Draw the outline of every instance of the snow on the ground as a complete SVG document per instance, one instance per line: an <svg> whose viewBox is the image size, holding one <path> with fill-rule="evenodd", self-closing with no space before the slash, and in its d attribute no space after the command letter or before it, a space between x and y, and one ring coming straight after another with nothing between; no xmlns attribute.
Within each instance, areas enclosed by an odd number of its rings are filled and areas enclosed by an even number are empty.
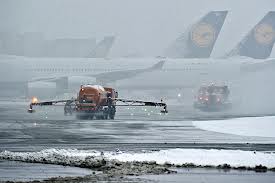
<svg viewBox="0 0 275 183"><path fill-rule="evenodd" d="M86 160L84 159L90 156L99 156L101 152L95 151L85 151L73 149L56 149L52 148L54 149L48 149L37 152L16 152L4 151L0 153L0 159L13 160L27 162L39 162L43 163L60 164L73 165L77 165Z"/></svg>
<svg viewBox="0 0 275 183"><path fill-rule="evenodd" d="M82 150L49 149L38 152L14 152L4 151L0 153L0 159L4 159L24 161L29 162L37 162L57 164L63 164L76 166L82 164L86 161L89 161L89 157L103 158L106 160L113 160L115 159L122 162L135 161L143 162L144 161L156 161L157 164L163 164L168 162L172 164L179 165L190 163L193 163L194 165L211 166L216 166L225 164L229 164L233 167L238 167L243 166L252 168L258 165L262 165L271 168L275 168L275 153L255 152L251 151L231 150L219 150L211 149L213 150L197 149L173 149L150 152L131 153L119 152L105 152L102 154L101 152L88 150Z"/></svg>
<svg viewBox="0 0 275 183"><path fill-rule="evenodd" d="M159 164L163 164L167 162L174 164L179 165L187 163L192 163L196 165L204 165L202 166L209 165L216 166L224 164L228 164L234 167L244 166L249 167L254 167L261 164L270 168L275 167L275 154L273 153L268 154L261 152L244 151L236 150L218 150L188 149L172 149L168 150L162 150L157 152L145 153L137 153L133 154L129 153L123 153L114 155L106 156L112 159L116 159L123 162L128 161L155 161Z"/></svg>
<svg viewBox="0 0 275 183"><path fill-rule="evenodd" d="M269 116L267 117L254 117L238 118L225 120L197 121L193 121L193 125L199 128L204 130L218 132L222 133L226 133L244 136L248 136L269 137L275 137L275 116Z"/></svg>

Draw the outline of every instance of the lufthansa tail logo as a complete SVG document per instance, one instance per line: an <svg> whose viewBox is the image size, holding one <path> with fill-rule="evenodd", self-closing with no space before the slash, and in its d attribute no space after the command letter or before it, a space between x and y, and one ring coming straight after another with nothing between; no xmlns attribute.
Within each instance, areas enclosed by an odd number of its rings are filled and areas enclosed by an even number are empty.
<svg viewBox="0 0 275 183"><path fill-rule="evenodd" d="M191 33L191 38L192 40L197 46L202 47L207 47L211 45L214 42L215 38L215 34L216 34L215 30L212 25L206 23L202 23L197 25L196 25L193 29Z"/></svg>
<svg viewBox="0 0 275 183"><path fill-rule="evenodd" d="M268 24L261 24L257 26L254 30L254 36L256 41L261 44L265 44L265 45L269 44L273 42L275 37L275 32L272 26Z"/></svg>

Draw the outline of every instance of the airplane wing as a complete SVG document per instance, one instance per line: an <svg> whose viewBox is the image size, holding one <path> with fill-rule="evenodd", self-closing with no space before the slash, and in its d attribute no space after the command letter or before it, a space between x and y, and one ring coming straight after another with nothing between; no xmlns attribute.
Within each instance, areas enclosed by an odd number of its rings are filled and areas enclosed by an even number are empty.
<svg viewBox="0 0 275 183"><path fill-rule="evenodd" d="M270 59L262 61L246 62L241 65L241 70L247 72L252 72L268 70L275 70L275 59Z"/></svg>
<svg viewBox="0 0 275 183"><path fill-rule="evenodd" d="M95 77L97 81L97 82L106 84L107 83L114 82L118 80L124 79L136 76L136 75L141 74L146 72L150 72L155 70L159 70L162 69L163 65L164 65L165 61L161 61L157 63L156 64L149 68L141 69L130 70L122 71L118 71L102 73L94 75L91 76L94 77Z"/></svg>
<svg viewBox="0 0 275 183"><path fill-rule="evenodd" d="M37 82L41 81L50 82L54 82L60 78L58 77L37 77L39 78L34 78L28 82Z"/></svg>
<svg viewBox="0 0 275 183"><path fill-rule="evenodd" d="M30 80L28 81L31 82L40 82L38 81L47 82L54 82L58 85L62 85L63 87L66 86L67 88L68 82L68 77L70 77L65 75L63 76L47 77L37 77Z"/></svg>
<svg viewBox="0 0 275 183"><path fill-rule="evenodd" d="M151 67L143 69L137 69L120 71L106 72L98 74L93 74L81 75L84 76L92 77L96 78L96 82L99 83L104 84L117 81L118 80L129 78L133 77L139 74L146 73L144 72L149 72L162 69L163 65L164 65L165 61L160 61ZM68 81L68 75L58 75L60 76L50 77L44 77L34 78L28 82L35 82L39 81L50 82L63 83L67 83Z"/></svg>

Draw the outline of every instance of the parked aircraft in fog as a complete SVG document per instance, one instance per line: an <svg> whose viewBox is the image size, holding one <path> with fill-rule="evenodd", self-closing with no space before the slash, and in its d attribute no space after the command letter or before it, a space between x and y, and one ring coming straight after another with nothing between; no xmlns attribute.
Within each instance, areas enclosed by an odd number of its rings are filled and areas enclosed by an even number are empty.
<svg viewBox="0 0 275 183"><path fill-rule="evenodd" d="M118 87L128 86L126 88L155 88L171 86L185 87L202 81L218 75L226 78L230 76L238 76L241 71L247 71L251 68L253 68L255 64L264 66L268 63L273 63L269 60L257 60L252 58L260 58L264 59L269 57L274 43L275 17L275 12L269 12L248 34L234 50L234 54L247 57L233 57L225 59L193 58L174 59L172 58L167 59L151 58L139 58L131 59L127 58L113 59L101 59L85 58L79 59L71 58L33 58L6 56L1 56L1 80L1 92L5 90L12 89L19 91L17 88L26 88L28 82L41 81L56 82L59 89L68 87L68 77L73 76L87 76L93 78L94 82L105 85L109 82L117 82ZM187 35L186 44L188 48L188 54L183 55L187 57L194 57L197 53L199 58L208 56L211 52L227 12L225 11L215 11L208 14L192 27ZM219 24L213 23L217 17ZM256 47L260 50L255 52ZM229 56L234 56L231 52ZM145 80L143 76L147 76Z"/></svg>

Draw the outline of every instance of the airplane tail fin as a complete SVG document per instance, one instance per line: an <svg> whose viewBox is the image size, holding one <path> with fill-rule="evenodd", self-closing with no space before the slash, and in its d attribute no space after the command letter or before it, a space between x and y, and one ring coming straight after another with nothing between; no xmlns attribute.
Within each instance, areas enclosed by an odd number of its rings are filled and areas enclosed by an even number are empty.
<svg viewBox="0 0 275 183"><path fill-rule="evenodd" d="M95 49L86 57L90 58L104 58L109 54L111 47L112 47L115 40L115 37L113 36L106 36L108 37L104 37L104 39L96 45Z"/></svg>
<svg viewBox="0 0 275 183"><path fill-rule="evenodd" d="M189 28L187 32L183 34L178 38L172 44L165 52L165 56L173 58L206 58L210 57L212 51L218 36L223 25L228 11L211 11L199 20L199 21Z"/></svg>
<svg viewBox="0 0 275 183"><path fill-rule="evenodd" d="M275 38L275 11L269 11L264 17L256 26L254 26L252 30L245 36L241 42L239 42L237 46L227 54L226 55L225 57L240 56L244 56L253 58L258 59L265 59L269 57L271 53L274 44Z"/></svg>
<svg viewBox="0 0 275 183"><path fill-rule="evenodd" d="M159 61L159 62L155 64L150 68L149 69L150 71L162 69L163 65L164 65L165 61Z"/></svg>

